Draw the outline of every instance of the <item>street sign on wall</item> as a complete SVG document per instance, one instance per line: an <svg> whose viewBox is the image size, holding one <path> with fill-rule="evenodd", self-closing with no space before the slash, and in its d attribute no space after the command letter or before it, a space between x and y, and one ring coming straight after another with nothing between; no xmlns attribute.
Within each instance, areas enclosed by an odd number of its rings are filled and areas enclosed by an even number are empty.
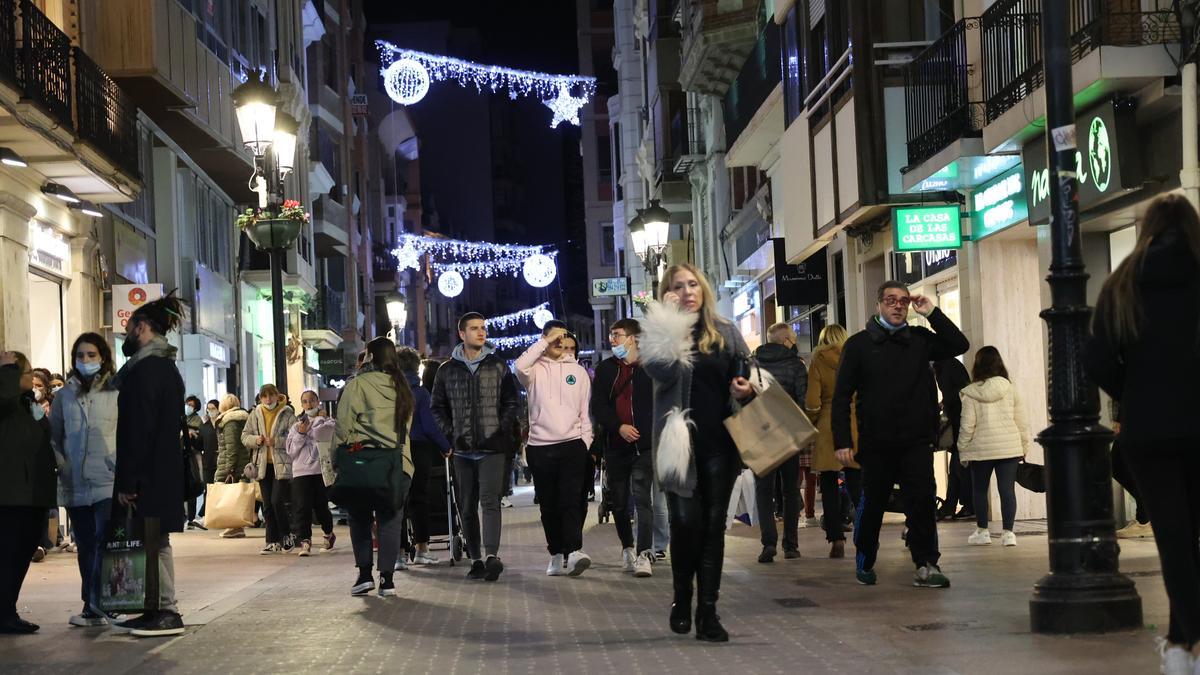
<svg viewBox="0 0 1200 675"><path fill-rule="evenodd" d="M617 277L615 278L602 278L592 279L592 297L624 296L629 293L627 277Z"/></svg>
<svg viewBox="0 0 1200 675"><path fill-rule="evenodd" d="M961 229L960 206L954 205L897 208L893 210L893 227L895 250L901 252L960 248L962 244Z"/></svg>

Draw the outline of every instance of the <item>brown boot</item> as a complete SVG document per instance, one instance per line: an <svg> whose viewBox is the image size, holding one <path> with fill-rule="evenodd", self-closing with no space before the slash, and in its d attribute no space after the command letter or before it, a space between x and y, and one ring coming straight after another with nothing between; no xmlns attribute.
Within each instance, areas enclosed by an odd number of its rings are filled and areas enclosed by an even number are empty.
<svg viewBox="0 0 1200 675"><path fill-rule="evenodd" d="M830 551L829 558L834 559L845 558L845 541L843 540L832 541Z"/></svg>

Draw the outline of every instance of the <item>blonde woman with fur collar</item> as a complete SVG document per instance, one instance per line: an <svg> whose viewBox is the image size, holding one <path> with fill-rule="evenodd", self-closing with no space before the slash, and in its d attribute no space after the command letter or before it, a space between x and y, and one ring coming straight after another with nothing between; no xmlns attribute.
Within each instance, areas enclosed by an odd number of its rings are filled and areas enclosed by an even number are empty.
<svg viewBox="0 0 1200 675"><path fill-rule="evenodd" d="M696 639L721 643L730 639L715 613L722 567L727 510L734 482L742 466L736 446L722 423L733 411L738 402L752 397L750 381L737 375L739 363L749 358L749 349L733 324L715 313L715 296L703 273L692 264L683 263L667 268L659 301L648 306L639 347L645 371L654 381L654 416L653 441L656 478L667 496L671 525L671 558L675 597L670 614L670 628L681 635L691 631L693 580L699 597L695 610Z"/></svg>

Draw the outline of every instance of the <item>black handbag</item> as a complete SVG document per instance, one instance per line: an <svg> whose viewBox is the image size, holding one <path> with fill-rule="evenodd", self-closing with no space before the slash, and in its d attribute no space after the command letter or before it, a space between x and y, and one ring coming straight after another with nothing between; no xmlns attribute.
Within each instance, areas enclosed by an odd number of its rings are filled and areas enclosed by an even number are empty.
<svg viewBox="0 0 1200 675"><path fill-rule="evenodd" d="M1034 464L1022 460L1018 465L1016 476L1016 482L1027 490L1037 493L1046 493L1045 473L1044 465Z"/></svg>
<svg viewBox="0 0 1200 675"><path fill-rule="evenodd" d="M185 501L192 501L205 492L205 483L201 474L200 468L196 460L196 454L193 450L192 443L186 420L181 418L181 447L183 463L183 493Z"/></svg>
<svg viewBox="0 0 1200 675"><path fill-rule="evenodd" d="M404 501L402 471L403 456L400 450L366 447L356 443L340 445L334 449L333 460L336 477L329 489L329 500L344 508L359 508L384 511L394 510L401 507Z"/></svg>

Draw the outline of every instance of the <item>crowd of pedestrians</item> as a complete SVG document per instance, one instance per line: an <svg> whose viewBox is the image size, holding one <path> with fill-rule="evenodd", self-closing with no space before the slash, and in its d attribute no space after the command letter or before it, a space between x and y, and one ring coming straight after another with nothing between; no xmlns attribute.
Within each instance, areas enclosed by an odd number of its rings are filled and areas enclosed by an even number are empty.
<svg viewBox="0 0 1200 675"><path fill-rule="evenodd" d="M754 479L762 562L800 558L799 528L820 523L833 559L846 557L846 532L853 532L856 580L874 586L881 524L886 510L902 510L915 587L949 588L939 564L938 520L974 517L968 545L990 545L988 495L994 479L999 497L1001 546L1015 546L1016 474L1032 443L1025 409L998 348L979 347L969 371L959 359L971 346L961 330L929 299L892 280L878 287L875 312L856 334L835 323L824 327L807 365L799 355L796 333L784 323L769 327L766 342L752 353L734 323L718 315L715 294L700 269L684 262L666 269L659 297L645 307L643 320L619 319L608 330L612 355L590 372L576 360L578 341L563 321L547 321L539 338L509 366L487 340L487 317L471 311L458 320L459 343L446 363L431 362L383 337L369 342L335 406L306 390L294 402L274 384L261 385L249 410L232 392L207 402L186 394L167 335L178 326L183 308L172 296L142 305L129 319L120 369L105 337L85 332L73 342L66 378L33 367L20 352L0 352L0 522L11 543L0 554L0 633L31 633L39 628L16 614L17 599L29 565L45 553L48 512L65 507L79 568L81 610L67 620L76 627L108 626L138 636L172 635L184 631L176 602L171 534L204 528L206 500L185 498L185 476L194 470L206 484L255 483L266 555L286 553L307 557L336 547L334 502L348 522L356 574L352 595L395 595L394 571L440 562L429 550L439 463L449 472L471 580L496 581L501 577L502 509L517 465L530 470L549 559L545 576L579 577L593 565L585 549L585 519L598 465L607 473L602 498L613 519L621 550L611 557L630 578L648 578L669 553L673 593L667 614L669 630L716 643L730 638L717 613L731 496L745 466L725 421L753 402L767 379L810 416L816 440ZM1200 633L1200 512L1195 429L1184 416L1200 404L1191 383L1200 375L1200 316L1195 299L1200 277L1200 218L1185 199L1166 196L1147 212L1134 252L1105 283L1085 359L1089 374L1122 408L1122 456L1157 539L1172 616L1163 646L1164 672L1189 672ZM113 518L156 519L157 594L152 611L124 619L105 610L101 589L102 561ZM948 498L937 508L932 447L950 450ZM210 536L245 538L245 527L230 527ZM814 519L818 483L824 514Z"/></svg>

